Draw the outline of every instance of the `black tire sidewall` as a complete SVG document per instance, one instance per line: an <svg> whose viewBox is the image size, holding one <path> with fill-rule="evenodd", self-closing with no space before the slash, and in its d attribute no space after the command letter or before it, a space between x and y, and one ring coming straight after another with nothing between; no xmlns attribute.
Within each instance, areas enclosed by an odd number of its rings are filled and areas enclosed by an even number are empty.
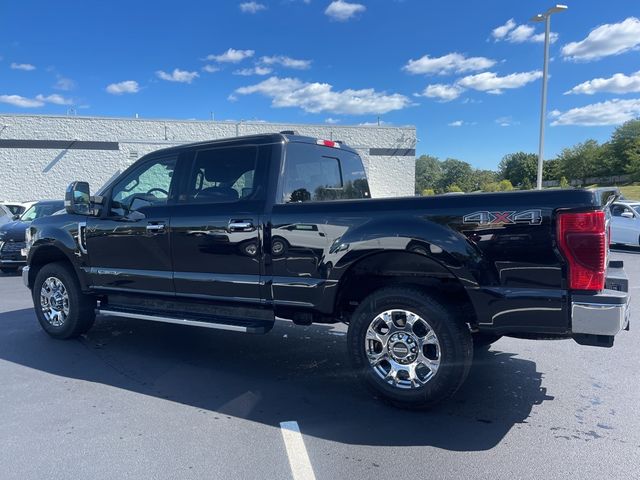
<svg viewBox="0 0 640 480"><path fill-rule="evenodd" d="M375 293L363 301L351 318L348 334L349 355L356 373L373 390L396 405L409 408L418 408L430 406L453 394L463 382L468 372L473 354L473 347L468 327L440 303L418 290L407 288L386 288ZM391 386L378 376L370 365L366 355L366 332L371 322L379 313L392 309L405 309L417 314L427 321L437 336L440 344L441 363L436 375L423 386L413 389L403 389Z"/></svg>
<svg viewBox="0 0 640 480"><path fill-rule="evenodd" d="M61 263L51 263L42 267L36 276L32 292L34 306L37 318L42 328L52 337L62 339L72 338L82 333L93 320L90 316L94 313L87 309L87 300L80 288L74 272L67 266ZM59 279L65 287L69 297L69 313L66 320L62 326L55 326L49 323L44 316L41 308L40 297L40 291L45 280L50 277L55 277Z"/></svg>

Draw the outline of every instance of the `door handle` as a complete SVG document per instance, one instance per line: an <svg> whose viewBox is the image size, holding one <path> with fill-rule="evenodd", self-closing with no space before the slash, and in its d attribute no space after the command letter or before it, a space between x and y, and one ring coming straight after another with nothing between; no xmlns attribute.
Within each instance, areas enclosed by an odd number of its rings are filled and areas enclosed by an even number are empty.
<svg viewBox="0 0 640 480"><path fill-rule="evenodd" d="M230 232L249 232L255 230L253 223L249 220L231 220L229 223L228 228Z"/></svg>
<svg viewBox="0 0 640 480"><path fill-rule="evenodd" d="M164 233L165 231L165 227L166 227L165 223L155 223L151 224L146 225L146 231L149 233Z"/></svg>

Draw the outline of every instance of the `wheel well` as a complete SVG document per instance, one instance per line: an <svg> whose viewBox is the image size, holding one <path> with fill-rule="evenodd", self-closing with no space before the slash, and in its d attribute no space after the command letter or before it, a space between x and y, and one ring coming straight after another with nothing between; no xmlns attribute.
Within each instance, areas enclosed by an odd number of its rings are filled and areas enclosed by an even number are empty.
<svg viewBox="0 0 640 480"><path fill-rule="evenodd" d="M34 253L29 264L29 287L32 288L37 274L44 265L55 262L65 262L75 271L71 262L68 258L59 248L52 246L41 246Z"/></svg>
<svg viewBox="0 0 640 480"><path fill-rule="evenodd" d="M408 252L387 252L369 256L352 266L340 282L340 286L336 299L335 311L338 318L347 319L363 299L378 289L392 285L416 287L435 296L441 301L460 309L466 321L473 326L477 324L475 312L470 299L462 284L450 271L437 261L423 254Z"/></svg>

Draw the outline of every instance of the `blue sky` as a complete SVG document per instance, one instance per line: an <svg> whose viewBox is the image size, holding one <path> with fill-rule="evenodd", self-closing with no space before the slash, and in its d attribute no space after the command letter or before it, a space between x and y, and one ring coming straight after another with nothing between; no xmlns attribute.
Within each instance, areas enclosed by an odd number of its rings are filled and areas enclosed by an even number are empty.
<svg viewBox="0 0 640 480"><path fill-rule="evenodd" d="M495 168L503 154L520 150L537 152L543 46L540 40L543 25L528 23L528 19L551 6L551 2L500 0L437 2L429 0L284 0L181 2L159 0L147 2L112 0L106 2L27 0L3 3L0 12L0 112L64 114L72 105L79 115L193 119L209 119L213 110L216 120L262 120L280 122L359 124L381 120L392 125L416 125L418 134L417 152L459 158L481 168ZM551 18L555 38L551 52L546 157L551 158L564 147L589 138L605 141L617 124L640 115L640 7L637 0L584 0L567 2L570 9Z"/></svg>

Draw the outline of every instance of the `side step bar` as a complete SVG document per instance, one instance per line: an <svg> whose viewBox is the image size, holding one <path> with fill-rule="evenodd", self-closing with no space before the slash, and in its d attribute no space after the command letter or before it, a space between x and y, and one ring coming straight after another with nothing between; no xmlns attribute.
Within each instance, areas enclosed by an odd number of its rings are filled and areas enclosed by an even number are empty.
<svg viewBox="0 0 640 480"><path fill-rule="evenodd" d="M118 309L98 308L96 314L150 321L183 325L238 332L260 334L267 333L273 325L266 322L262 325L257 322L245 325L228 322L210 321L180 317L171 317L141 313L130 312Z"/></svg>

